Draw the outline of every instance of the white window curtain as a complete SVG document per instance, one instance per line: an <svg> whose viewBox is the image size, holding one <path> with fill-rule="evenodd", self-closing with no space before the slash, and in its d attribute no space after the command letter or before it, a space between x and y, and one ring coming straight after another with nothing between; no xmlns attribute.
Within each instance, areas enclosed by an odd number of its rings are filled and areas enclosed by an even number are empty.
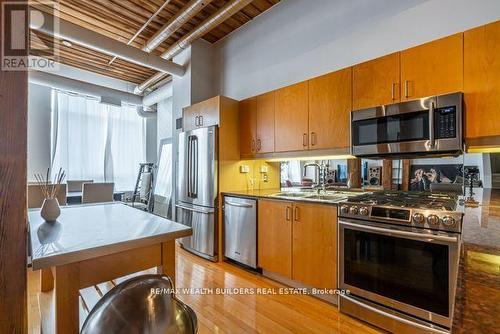
<svg viewBox="0 0 500 334"><path fill-rule="evenodd" d="M66 171L67 179L91 179L97 182L115 182L115 190L133 190L140 162L145 162L145 121L135 112L135 107L126 105L118 107L102 104L95 98L53 90L52 95L52 170L56 171L61 167Z"/></svg>

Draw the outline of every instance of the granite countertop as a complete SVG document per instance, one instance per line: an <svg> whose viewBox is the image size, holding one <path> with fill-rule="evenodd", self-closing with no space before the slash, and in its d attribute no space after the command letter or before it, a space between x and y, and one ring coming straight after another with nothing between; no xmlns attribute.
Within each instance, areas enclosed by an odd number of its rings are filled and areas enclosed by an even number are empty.
<svg viewBox="0 0 500 334"><path fill-rule="evenodd" d="M452 333L500 333L500 323L497 318L500 313L500 190L482 189L475 191L475 198L482 204L477 208L466 208L462 230L462 244L453 327Z"/></svg>
<svg viewBox="0 0 500 334"><path fill-rule="evenodd" d="M29 241L31 248L32 265L34 270L71 263L163 242L169 241L192 234L192 228L143 211L133 208L122 203L102 203L99 204L66 206L61 208L61 214L57 221L49 223L44 221L40 215L40 209L33 209L28 211L29 229Z"/></svg>
<svg viewBox="0 0 500 334"><path fill-rule="evenodd" d="M232 195L248 197L258 197L256 198L264 197L268 197L273 194L275 194L281 192L281 190L279 189L263 189L261 190L257 189L253 189L255 190L231 191L227 191L222 193L225 195Z"/></svg>
<svg viewBox="0 0 500 334"><path fill-rule="evenodd" d="M290 201L294 201L311 203L326 204L335 205L351 196L360 194L364 190L360 189L351 189L327 190L324 198L318 199L319 198L301 197L283 197L273 196L274 194L287 192L294 193L299 193L299 191L289 191L277 189L264 189L260 190L256 189L257 190L237 191L227 191L223 192L223 196L224 195L243 197L268 198L277 200ZM310 194L312 195L316 194L316 190L309 190ZM350 195L345 195L347 193Z"/></svg>

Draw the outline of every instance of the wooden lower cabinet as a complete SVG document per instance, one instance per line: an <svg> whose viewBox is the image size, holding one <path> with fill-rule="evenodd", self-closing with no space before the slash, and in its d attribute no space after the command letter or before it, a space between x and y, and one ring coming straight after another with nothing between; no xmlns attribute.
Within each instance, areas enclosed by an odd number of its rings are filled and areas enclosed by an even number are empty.
<svg viewBox="0 0 500 334"><path fill-rule="evenodd" d="M258 207L258 265L265 270L290 278L292 274L292 211L293 205L291 202L270 200L259 200Z"/></svg>
<svg viewBox="0 0 500 334"><path fill-rule="evenodd" d="M319 288L336 288L336 272L337 206L329 205L290 202L273 200L259 200L258 209L258 264L262 269L302 283L309 286Z"/></svg>
<svg viewBox="0 0 500 334"><path fill-rule="evenodd" d="M292 229L293 240L292 245L292 279L299 281L309 286L320 288L336 288L336 262L337 216L337 207L333 205L310 204L296 203L294 206L294 217Z"/></svg>

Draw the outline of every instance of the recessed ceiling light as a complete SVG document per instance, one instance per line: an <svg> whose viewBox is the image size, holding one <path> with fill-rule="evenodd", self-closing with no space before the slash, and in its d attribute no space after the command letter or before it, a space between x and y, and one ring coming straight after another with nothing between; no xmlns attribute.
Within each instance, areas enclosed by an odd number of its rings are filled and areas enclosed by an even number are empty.
<svg viewBox="0 0 500 334"><path fill-rule="evenodd" d="M68 47L72 47L72 43L71 42L66 40L62 40L62 44Z"/></svg>

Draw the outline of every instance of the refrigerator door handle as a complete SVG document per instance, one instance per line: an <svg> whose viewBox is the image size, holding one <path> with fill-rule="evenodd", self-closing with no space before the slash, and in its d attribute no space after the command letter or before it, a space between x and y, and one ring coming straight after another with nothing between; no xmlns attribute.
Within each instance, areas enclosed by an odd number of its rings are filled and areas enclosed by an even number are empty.
<svg viewBox="0 0 500 334"><path fill-rule="evenodd" d="M213 209L206 209L190 207L185 205L179 204L174 205L178 208L199 213L207 214L211 214L215 213L215 210Z"/></svg>
<svg viewBox="0 0 500 334"><path fill-rule="evenodd" d="M191 197L191 168L192 170L191 163L192 165L191 156L191 146L192 139L191 141L191 136L188 136L187 153L187 175L186 179L187 185L187 193L188 197Z"/></svg>
<svg viewBox="0 0 500 334"><path fill-rule="evenodd" d="M192 192L193 198L196 198L198 194L198 143L198 139L195 135L193 138L193 156L194 160L193 177L193 190Z"/></svg>
<svg viewBox="0 0 500 334"><path fill-rule="evenodd" d="M185 179L187 192L188 198L190 195L189 191L190 187L189 179L190 169L190 138L188 135L187 140L187 173L188 177L186 178Z"/></svg>

